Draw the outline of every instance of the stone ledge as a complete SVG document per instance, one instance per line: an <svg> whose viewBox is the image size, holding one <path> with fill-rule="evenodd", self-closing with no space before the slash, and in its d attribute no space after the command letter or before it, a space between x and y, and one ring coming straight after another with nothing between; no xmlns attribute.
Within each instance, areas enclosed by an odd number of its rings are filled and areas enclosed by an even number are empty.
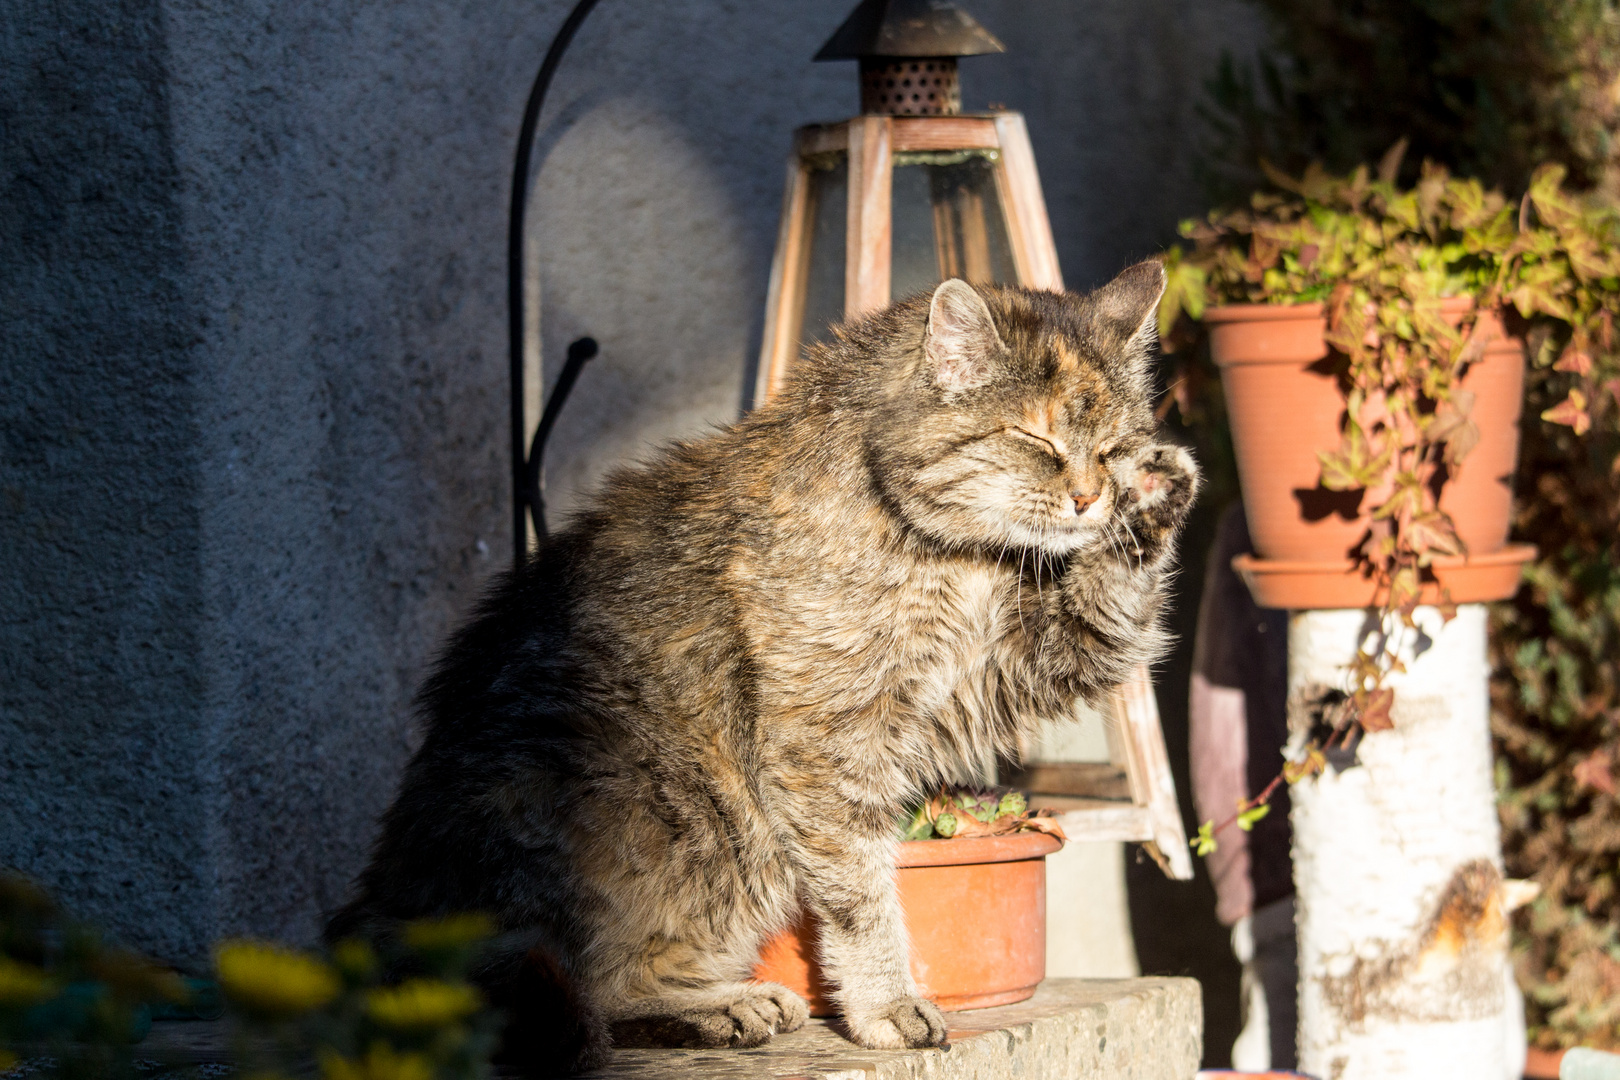
<svg viewBox="0 0 1620 1080"><path fill-rule="evenodd" d="M1031 1000L1009 1006L946 1015L951 1024L950 1050L868 1051L847 1041L825 1020L813 1020L801 1031L778 1037L765 1047L741 1051L620 1049L609 1067L589 1075L592 1080L999 1080L1191 1080L1199 1066L1202 1040L1201 994L1196 980L1185 978L1146 978L1123 980L1048 979Z"/></svg>

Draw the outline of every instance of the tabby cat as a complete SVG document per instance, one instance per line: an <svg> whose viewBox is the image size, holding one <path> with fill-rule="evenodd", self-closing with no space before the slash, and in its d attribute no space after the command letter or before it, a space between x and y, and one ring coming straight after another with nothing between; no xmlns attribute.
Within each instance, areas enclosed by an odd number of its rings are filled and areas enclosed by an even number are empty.
<svg viewBox="0 0 1620 1080"><path fill-rule="evenodd" d="M893 873L898 818L906 802L950 779L970 779L1042 718L1069 714L1077 696L1097 700L1166 646L1158 615L1174 541L1198 482L1189 454L1156 439L1149 373L1163 270L1148 261L1087 296L945 282L933 292L840 328L833 343L811 349L778 398L726 429L612 476L584 512L493 591L452 643L422 693L428 726L352 903L330 921L328 937L378 932L400 919L466 910L491 912L506 936L480 980L509 1017L504 1053L532 1069L586 1069L602 1062L612 1043L750 1047L806 1022L806 1003L783 986L749 981L759 945L807 906L822 924L821 957L848 1035L864 1047L928 1047L946 1040L943 1015L916 991Z"/></svg>

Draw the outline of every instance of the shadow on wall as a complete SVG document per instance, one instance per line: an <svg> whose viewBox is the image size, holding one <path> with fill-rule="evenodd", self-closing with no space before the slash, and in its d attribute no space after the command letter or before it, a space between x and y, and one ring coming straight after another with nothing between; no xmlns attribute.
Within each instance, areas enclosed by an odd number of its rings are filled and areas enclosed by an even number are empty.
<svg viewBox="0 0 1620 1080"><path fill-rule="evenodd" d="M540 324L549 381L569 340L589 333L603 349L576 389L548 450L550 503L562 515L608 469L671 437L689 436L733 418L749 394L791 133L800 124L845 118L859 107L853 63L814 64L809 59L852 7L851 0L746 7L719 13L708 3L637 4L632 0L607 0L591 16L559 74L537 144L543 167L535 194L531 246L542 276ZM1163 248L1179 219L1204 208L1193 173L1194 108L1203 72L1212 70L1223 46L1247 52L1258 31L1249 10L1236 0L1104 0L1079 6L1064 0L981 0L966 6L1008 44L1008 53L963 61L964 107L970 111L998 103L1027 113L1067 282L1080 289L1108 280L1121 266Z"/></svg>

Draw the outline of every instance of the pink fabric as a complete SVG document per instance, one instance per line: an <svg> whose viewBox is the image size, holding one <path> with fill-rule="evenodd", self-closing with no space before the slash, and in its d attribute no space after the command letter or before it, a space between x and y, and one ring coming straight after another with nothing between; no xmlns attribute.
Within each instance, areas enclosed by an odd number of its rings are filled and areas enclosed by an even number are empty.
<svg viewBox="0 0 1620 1080"><path fill-rule="evenodd" d="M1247 732L1244 694L1242 690L1212 684L1204 675L1195 672L1191 677L1189 711L1192 796L1199 819L1219 824L1235 814L1238 803L1247 797ZM1217 895L1217 919L1228 927L1252 911L1254 898L1246 834L1233 824L1216 833L1217 850L1206 858Z"/></svg>

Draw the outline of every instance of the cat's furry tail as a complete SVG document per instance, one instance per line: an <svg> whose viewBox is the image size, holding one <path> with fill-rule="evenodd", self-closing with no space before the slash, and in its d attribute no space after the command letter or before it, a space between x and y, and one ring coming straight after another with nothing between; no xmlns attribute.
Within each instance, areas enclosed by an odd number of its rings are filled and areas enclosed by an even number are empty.
<svg viewBox="0 0 1620 1080"><path fill-rule="evenodd" d="M501 950L474 971L472 979L482 989L490 1005L504 1014L504 1024L494 1062L515 1074L537 1079L575 1075L605 1066L611 1057L611 1032L603 1015L550 949L536 942L524 950ZM330 917L324 935L328 943L355 937L372 939L397 931L398 921L380 918L356 902Z"/></svg>

